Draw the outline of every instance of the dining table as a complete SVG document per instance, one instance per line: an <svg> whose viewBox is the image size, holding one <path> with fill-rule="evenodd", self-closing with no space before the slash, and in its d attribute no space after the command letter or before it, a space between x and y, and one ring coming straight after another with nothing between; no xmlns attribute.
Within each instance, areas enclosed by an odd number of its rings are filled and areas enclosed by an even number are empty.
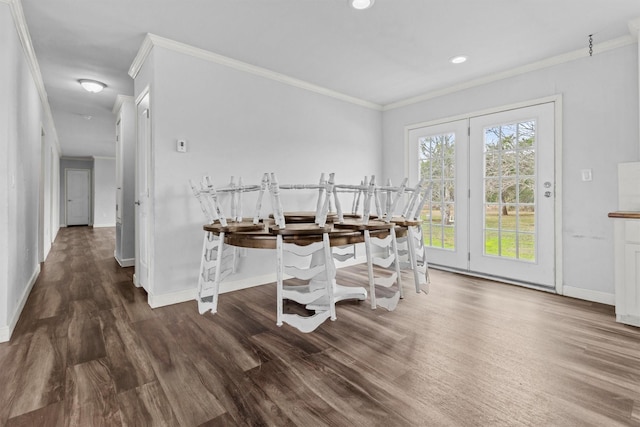
<svg viewBox="0 0 640 427"><path fill-rule="evenodd" d="M203 225L204 231L218 235L224 232L224 244L240 248L276 250L277 235L281 234L284 242L303 246L322 241L324 231L328 234L331 247L340 247L364 243L364 234L357 220L352 218L342 223L333 222L338 216L330 212L327 217L328 221L322 228L313 222L314 212L285 212L286 228L279 229L272 218L261 219L257 224L248 219L238 222L229 222L224 226L218 222ZM346 286L334 282L334 297L336 302L349 299L358 300L365 300L368 292L364 286ZM371 232L378 237L385 238L390 232L389 226L385 222L374 219L368 223L375 228ZM390 226L395 227L396 236L404 236L407 232L406 226L396 226L393 222ZM306 308L312 310L326 305L326 302L321 300L307 305ZM380 226L375 230L376 224Z"/></svg>

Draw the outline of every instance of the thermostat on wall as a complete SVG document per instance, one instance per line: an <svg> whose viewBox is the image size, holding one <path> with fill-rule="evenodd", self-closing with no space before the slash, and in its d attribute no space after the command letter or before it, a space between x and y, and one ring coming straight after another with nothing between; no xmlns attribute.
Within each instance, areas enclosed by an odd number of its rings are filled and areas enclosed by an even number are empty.
<svg viewBox="0 0 640 427"><path fill-rule="evenodd" d="M177 142L177 151L179 152L186 153L187 151L187 141L184 139L178 139Z"/></svg>

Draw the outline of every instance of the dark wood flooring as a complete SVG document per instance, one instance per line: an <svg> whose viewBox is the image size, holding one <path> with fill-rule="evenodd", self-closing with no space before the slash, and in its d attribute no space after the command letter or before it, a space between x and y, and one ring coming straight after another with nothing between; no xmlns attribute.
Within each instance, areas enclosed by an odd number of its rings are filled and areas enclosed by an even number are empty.
<svg viewBox="0 0 640 427"><path fill-rule="evenodd" d="M640 426L640 329L615 323L612 307L433 270L430 295L410 293L410 278L406 276L407 295L394 312L370 309L368 303L340 303L336 322L326 322L312 334L303 334L286 325L278 329L275 324L275 285L268 285L221 295L218 315L199 315L194 301L151 310L144 291L132 286L132 268L121 269L113 259L114 229L62 228L9 343L0 344L0 424L8 426L263 426ZM358 265L338 271L341 283L362 284L366 271Z"/></svg>

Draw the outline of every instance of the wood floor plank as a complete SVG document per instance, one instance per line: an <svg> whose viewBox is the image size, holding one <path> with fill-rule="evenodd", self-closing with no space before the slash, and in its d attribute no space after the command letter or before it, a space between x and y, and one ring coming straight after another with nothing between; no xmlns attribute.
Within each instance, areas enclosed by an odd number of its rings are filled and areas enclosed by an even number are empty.
<svg viewBox="0 0 640 427"><path fill-rule="evenodd" d="M69 426L114 426L121 425L120 411L114 386L106 359L99 359L69 366L66 372L65 415Z"/></svg>
<svg viewBox="0 0 640 427"><path fill-rule="evenodd" d="M0 425L4 425L10 414L11 404L19 387L20 381L19 374L26 358L28 347L28 343L21 345L4 345L0 347L0 384L3 384L0 388L0 402L4 403L0 405Z"/></svg>
<svg viewBox="0 0 640 427"><path fill-rule="evenodd" d="M185 352L177 343L170 332L162 325L153 319L136 322L135 328L151 358L155 373L165 393L180 424L185 426L198 425L227 412L212 392L210 384L204 383L200 374Z"/></svg>
<svg viewBox="0 0 640 427"><path fill-rule="evenodd" d="M99 311L96 315L99 321L102 335L104 340L107 359L111 376L118 392L124 391L141 386L156 380L150 360L132 326L129 322L124 307L120 307L110 310Z"/></svg>
<svg viewBox="0 0 640 427"><path fill-rule="evenodd" d="M69 302L68 346L68 361L69 365L81 363L106 357L106 351L99 320L93 316L97 311L97 305L92 299L88 299L76 300Z"/></svg>
<svg viewBox="0 0 640 427"><path fill-rule="evenodd" d="M118 400L121 412L122 422L123 426L140 426L169 427L180 426L171 408L171 405L166 396L159 383L154 381L118 394Z"/></svg>
<svg viewBox="0 0 640 427"><path fill-rule="evenodd" d="M59 318L47 318L39 321L29 343L29 347L24 359L18 361L18 376L15 382L16 388L10 411L9 418L24 414L60 401L64 398L64 373L66 365L67 339L59 337L60 325L65 325L65 319Z"/></svg>
<svg viewBox="0 0 640 427"><path fill-rule="evenodd" d="M3 423L6 427L32 427L36 426L59 427L65 426L64 406L64 402L61 401L12 418Z"/></svg>

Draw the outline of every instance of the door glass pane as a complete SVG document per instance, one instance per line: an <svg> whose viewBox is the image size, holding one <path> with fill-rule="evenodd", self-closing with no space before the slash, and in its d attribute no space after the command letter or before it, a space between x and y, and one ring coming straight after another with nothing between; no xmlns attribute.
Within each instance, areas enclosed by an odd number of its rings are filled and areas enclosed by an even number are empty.
<svg viewBox="0 0 640 427"><path fill-rule="evenodd" d="M484 247L485 255L518 259L528 261L535 261L535 226L536 222L534 205L536 182L535 171L536 153L535 148L536 120L525 120L520 122L495 125L484 128L484 216Z"/></svg>
<svg viewBox="0 0 640 427"><path fill-rule="evenodd" d="M429 200L423 213L425 242L428 246L451 250L455 250L455 133L445 133L428 137L419 138L420 158L420 178L426 180L426 184L431 184L432 190Z"/></svg>

